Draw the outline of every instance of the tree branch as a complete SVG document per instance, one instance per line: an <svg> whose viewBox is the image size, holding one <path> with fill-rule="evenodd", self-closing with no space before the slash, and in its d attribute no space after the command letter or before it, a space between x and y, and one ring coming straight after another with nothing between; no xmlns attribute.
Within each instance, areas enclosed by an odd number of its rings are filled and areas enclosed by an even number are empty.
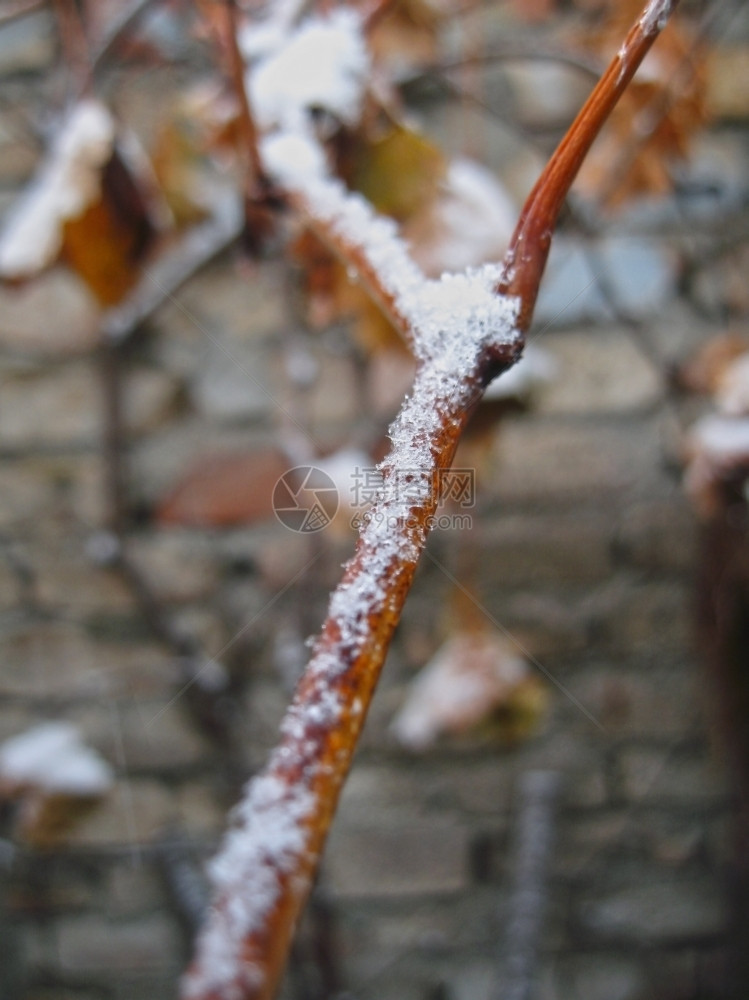
<svg viewBox="0 0 749 1000"><path fill-rule="evenodd" d="M303 202L303 208L340 242L341 252L351 256L407 328L421 363L412 392L391 429L392 451L381 467L383 487L362 530L355 553L331 599L327 618L281 728L281 738L263 774L250 782L211 871L215 892L214 904L183 985L184 1000L270 1000L280 979L295 923L304 904L386 653L426 540L439 497L440 473L449 467L462 432L487 382L520 355L559 209L583 156L674 6L673 0L651 0L528 199L503 269L488 267L469 275L450 275L437 282L424 282L412 264L400 273L409 260L390 228L329 179L302 183L299 175L282 178ZM387 255L396 249L395 266Z"/></svg>
<svg viewBox="0 0 749 1000"><path fill-rule="evenodd" d="M553 229L568 191L590 147L679 0L650 0L544 169L527 199L505 258L504 272L497 289L500 294L518 295L522 303L520 327L527 330L548 255Z"/></svg>

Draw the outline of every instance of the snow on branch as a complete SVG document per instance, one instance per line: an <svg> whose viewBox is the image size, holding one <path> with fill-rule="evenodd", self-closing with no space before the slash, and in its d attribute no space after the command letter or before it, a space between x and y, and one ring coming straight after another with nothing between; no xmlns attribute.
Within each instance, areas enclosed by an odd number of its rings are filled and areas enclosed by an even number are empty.
<svg viewBox="0 0 749 1000"><path fill-rule="evenodd" d="M428 282L410 257L393 224L376 215L369 205L327 175L324 154L315 144L301 97L292 114L283 103L282 123L260 145L266 169L351 268L365 281L410 341L420 363L413 388L390 430L392 450L381 466L383 488L364 522L355 552L331 598L327 618L281 728L280 740L263 774L249 782L211 870L215 899L183 983L184 1000L270 1000L281 976L294 926L305 902L380 671L424 545L439 497L436 485L441 471L449 467L462 432L488 381L520 357L557 215L583 157L674 5L673 0L651 0L530 194L504 263ZM275 36L270 39L277 53L290 44ZM309 90L320 98L322 86L308 78ZM305 64L308 77L316 73L315 63ZM356 49L349 38L346 59ZM350 86L352 73L338 75ZM328 66L324 71L334 77L339 70Z"/></svg>
<svg viewBox="0 0 749 1000"><path fill-rule="evenodd" d="M101 170L113 154L115 139L115 125L110 113L98 100L87 98L76 104L61 125L37 180L16 207L0 239L0 277L13 280L35 274L53 262L62 247L64 222L79 216L101 196Z"/></svg>

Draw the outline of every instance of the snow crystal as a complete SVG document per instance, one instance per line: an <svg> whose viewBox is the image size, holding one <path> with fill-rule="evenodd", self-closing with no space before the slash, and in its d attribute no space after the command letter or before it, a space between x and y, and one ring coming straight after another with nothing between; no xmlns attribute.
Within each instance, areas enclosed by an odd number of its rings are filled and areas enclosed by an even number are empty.
<svg viewBox="0 0 749 1000"><path fill-rule="evenodd" d="M196 962L184 981L186 998L210 994L231 1000L262 973L244 951L248 936L264 927L283 890L279 877L305 871L312 814L317 804L312 788L329 766L319 760L320 731L334 733L346 708L334 682L369 647L386 639L371 635L370 618L382 615L400 585L394 574L409 576L427 537L417 511L433 509L437 462L434 443L451 421L457 423L476 397L482 356L491 348L519 345L518 300L496 294L500 265L489 265L461 274L446 274L436 281L429 281L412 258L393 221L376 215L368 202L325 174L323 152L315 150L304 111L320 105L346 122L357 113L368 65L356 14L344 9L325 19L313 18L249 72L249 91L261 127L276 129L263 140L261 149L267 168L311 218L343 244L354 266L376 277L379 292L399 319L420 362L412 391L391 429L392 452L378 468L383 477L375 502L362 520L360 545L330 601L327 628L316 644L298 696L281 725L282 740L264 776L252 780L236 813L236 822L210 868L217 899L199 942ZM413 474L406 502L401 494L399 476L406 469ZM277 776L290 771L304 775L291 786ZM355 697L356 716L363 714L362 698Z"/></svg>
<svg viewBox="0 0 749 1000"><path fill-rule="evenodd" d="M314 807L314 795L301 783L292 785L273 775L265 775L252 779L247 785L244 797L234 814L235 825L226 835L220 851L210 863L209 875L216 894L216 903L211 912L211 918L199 936L197 952L198 965L186 974L184 997L201 996L213 991L229 1000L234 996L243 997L243 986L257 986L262 979L261 969L242 958L244 940L259 927L279 898L279 874L295 871L297 859L306 849L306 826Z"/></svg>
<svg viewBox="0 0 749 1000"><path fill-rule="evenodd" d="M328 17L311 17L275 51L263 59L248 72L247 87L254 114L261 129L278 126L295 131L304 127L307 111L319 108L329 112L345 123L353 123L358 115L369 69L369 56L361 31L361 21L355 12L349 9L337 9Z"/></svg>
<svg viewBox="0 0 749 1000"><path fill-rule="evenodd" d="M85 745L77 727L67 722L47 722L39 725L6 741L0 748L0 779L18 785L31 785L48 792L84 796L99 796L112 786L113 776L111 768L97 753Z"/></svg>
<svg viewBox="0 0 749 1000"><path fill-rule="evenodd" d="M640 19L640 25L647 36L661 30L663 30L675 6L675 0L650 0Z"/></svg>
<svg viewBox="0 0 749 1000"><path fill-rule="evenodd" d="M32 274L54 261L61 248L63 222L80 216L99 197L101 188L101 170L113 153L115 130L113 119L104 105L92 99L84 99L74 107L62 126L36 180L17 205L0 240L0 275L13 279Z"/></svg>
<svg viewBox="0 0 749 1000"><path fill-rule="evenodd" d="M305 202L309 214L360 255L377 278L384 293L392 298L394 307L413 336L412 348L418 357L453 373L458 380L468 372L461 361L461 372L454 370L459 356L470 366L475 363L478 349L483 345L517 342L518 335L515 325L518 308L517 300L497 295L495 288L501 274L499 265L492 264L460 274L444 274L438 281L429 281L412 258L393 221L377 215L367 201L358 194L349 193L340 181L299 172L290 183L293 192Z"/></svg>

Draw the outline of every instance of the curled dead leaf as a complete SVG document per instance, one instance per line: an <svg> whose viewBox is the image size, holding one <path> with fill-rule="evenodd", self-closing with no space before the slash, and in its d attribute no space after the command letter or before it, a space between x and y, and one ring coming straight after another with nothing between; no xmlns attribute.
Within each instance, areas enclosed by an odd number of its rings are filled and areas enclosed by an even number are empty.
<svg viewBox="0 0 749 1000"><path fill-rule="evenodd" d="M0 748L0 797L16 803L15 836L36 847L48 847L63 839L68 829L85 815L113 785L113 773L108 764L93 750L85 744L79 730L70 723L53 721L40 724L6 741Z"/></svg>
<svg viewBox="0 0 749 1000"><path fill-rule="evenodd" d="M509 741L530 735L535 729L546 707L547 697L545 690L530 673L527 662L493 632L480 631L455 634L443 644L411 684L405 702L392 723L393 734L403 746L413 750L425 750L443 736L483 730L494 738Z"/></svg>
<svg viewBox="0 0 749 1000"><path fill-rule="evenodd" d="M99 101L87 98L77 103L66 115L34 180L18 203L0 240L0 277L12 282L32 277L62 258L76 270L102 305L112 305L120 301L137 280L140 265L154 232L146 191L117 145L117 126L108 109Z"/></svg>

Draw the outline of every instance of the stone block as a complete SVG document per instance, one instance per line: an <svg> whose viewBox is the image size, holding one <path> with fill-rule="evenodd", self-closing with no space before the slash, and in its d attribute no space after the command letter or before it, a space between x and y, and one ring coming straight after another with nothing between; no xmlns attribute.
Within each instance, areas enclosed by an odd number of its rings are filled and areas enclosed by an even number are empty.
<svg viewBox="0 0 749 1000"><path fill-rule="evenodd" d="M665 582L643 581L620 573L603 586L589 593L581 604L580 611L587 619L590 637L600 654L607 653L612 656L622 654L647 656L650 662L657 662L661 657L670 661L690 656L693 648L693 625L690 619L691 607L691 591L688 583L681 578Z"/></svg>
<svg viewBox="0 0 749 1000"><path fill-rule="evenodd" d="M619 562L651 573L689 573L693 572L697 550L697 529L694 516L683 495L675 494L672 499L664 501L648 501L636 504L622 512L617 526L615 538L615 550Z"/></svg>
<svg viewBox="0 0 749 1000"><path fill-rule="evenodd" d="M143 914L156 910L164 905L163 881L153 865L132 857L117 860L111 864L106 880L105 887L101 897L105 901L107 915L111 920L138 918Z"/></svg>
<svg viewBox="0 0 749 1000"><path fill-rule="evenodd" d="M257 344L274 335L287 324L287 301L281 272L270 264L254 263L252 276L240 275L230 262L219 261L198 271L180 290L177 302L168 302L157 312L158 327L166 332L157 345L168 368L180 374L191 371L203 361L207 345L220 342L231 352L232 344ZM145 99L152 101L150 94Z"/></svg>
<svg viewBox="0 0 749 1000"><path fill-rule="evenodd" d="M222 834L227 824L227 810L224 802L220 801L218 794L204 783L196 780L182 785L176 792L176 800L180 828L191 837L214 838Z"/></svg>
<svg viewBox="0 0 749 1000"><path fill-rule="evenodd" d="M717 880L712 878L679 876L665 879L655 871L649 873L642 869L637 881L600 894L598 898L581 906L579 916L581 928L590 940L617 942L654 948L714 939L724 932L726 917L725 903Z"/></svg>
<svg viewBox="0 0 749 1000"><path fill-rule="evenodd" d="M0 447L15 451L55 448L99 447L103 417L102 380L91 363L77 360L52 368L30 367L5 376L3 383L3 395L0 407ZM175 400L177 384L171 376L152 368L124 369L124 402L125 420L129 430L136 433L144 433L155 429L166 419Z"/></svg>
<svg viewBox="0 0 749 1000"><path fill-rule="evenodd" d="M170 691L165 698L131 701L108 701L104 705L81 710L77 714L84 722L84 727L91 740L128 773L139 772L157 773L192 767L207 759L212 749L195 727L179 697Z"/></svg>
<svg viewBox="0 0 749 1000"><path fill-rule="evenodd" d="M715 760L710 758L706 749L701 753L693 751L687 752L674 746L635 746L622 749L618 756L618 768L624 795L636 802L656 802L660 804L689 804L695 806L724 803L728 797L728 782L725 769Z"/></svg>
<svg viewBox="0 0 749 1000"><path fill-rule="evenodd" d="M344 787L338 809L338 815L343 823L360 826L376 821L378 816L387 816L390 821L397 817L404 822L413 817L416 803L423 807L432 798L444 804L446 795L454 782L453 769L433 765L427 760L393 758L384 764L369 764L359 761L355 763ZM461 776L465 776L465 770L460 769Z"/></svg>
<svg viewBox="0 0 749 1000"><path fill-rule="evenodd" d="M24 458L13 460L3 460L0 464L0 529L12 530L18 538L20 529L33 526L49 514L50 509L54 507L54 468L50 467L49 461Z"/></svg>
<svg viewBox="0 0 749 1000"><path fill-rule="evenodd" d="M633 842L632 819L627 809L606 807L601 809L580 811L564 817L559 825L558 836L552 861L552 867L555 874L571 882L588 882L598 880L609 868L614 858L622 862L625 852L625 843L629 847Z"/></svg>
<svg viewBox="0 0 749 1000"><path fill-rule="evenodd" d="M30 560L35 577L34 593L40 603L52 612L81 620L92 614L103 613L133 614L137 613L133 594L121 574L116 571L97 567L85 555L83 537L69 539L56 546L48 545L36 548L30 555Z"/></svg>
<svg viewBox="0 0 749 1000"><path fill-rule="evenodd" d="M10 696L44 699L83 696L95 697L105 689L95 653L83 630L73 625L61 622L33 622L27 619L8 628L4 636L5 651L0 666L0 693Z"/></svg>
<svg viewBox="0 0 749 1000"><path fill-rule="evenodd" d="M674 294L675 261L658 240L624 234L613 234L597 240L595 244L558 235L553 242L544 282L541 287L534 318L536 324L566 326L592 320L610 322L614 317L613 309L601 289L598 277L602 272L608 282L614 303L631 315L643 317L663 309Z"/></svg>
<svg viewBox="0 0 749 1000"><path fill-rule="evenodd" d="M180 603L202 600L212 595L217 585L217 562L219 557L210 539L205 535L193 530L174 529L139 533L130 540L128 550L134 562L150 585L158 600L169 603Z"/></svg>
<svg viewBox="0 0 749 1000"><path fill-rule="evenodd" d="M333 828L325 857L325 868L331 889L335 896L346 898L370 898L423 895L456 892L467 885L468 834L465 829L452 822L435 818L432 822L417 818L406 824L370 824L364 827L339 824Z"/></svg>
<svg viewBox="0 0 749 1000"><path fill-rule="evenodd" d="M141 845L146 844L162 833L165 828L174 822L177 816L176 804L172 793L159 782L137 779L129 780L123 778L118 781L115 787L100 804L75 827L66 838L66 842L74 847L89 848L123 848L129 851L133 859L138 861Z"/></svg>
<svg viewBox="0 0 749 1000"><path fill-rule="evenodd" d="M153 1000L157 997L161 1000L177 1000L179 993L179 974L182 968L177 968L172 974L162 975L156 974L121 977L114 986L114 991L109 995L116 1000Z"/></svg>
<svg viewBox="0 0 749 1000"><path fill-rule="evenodd" d="M2 400L0 400L0 448L16 451L23 451L41 448L95 446L99 441L102 413L101 387L92 366L83 362L74 362L53 370L31 369L4 378Z"/></svg>
<svg viewBox="0 0 749 1000"><path fill-rule="evenodd" d="M521 586L559 584L570 582L584 584L604 579L611 570L610 556L612 527L609 517L594 515L578 515L574 513L564 515L517 514L488 516L480 520L479 530L466 539L461 558L471 558L464 553L473 549L482 591Z"/></svg>
<svg viewBox="0 0 749 1000"><path fill-rule="evenodd" d="M662 395L661 375L633 341L630 333L623 328L599 329L582 332L573 331L558 333L544 339L543 345L555 362L556 372L549 384L539 391L536 406L538 412L546 414L584 414L629 413L653 408Z"/></svg>
<svg viewBox="0 0 749 1000"><path fill-rule="evenodd" d="M482 595L482 604L492 617L488 620L498 623L503 634L523 652L527 651L543 664L547 661L583 653L590 646L589 627L584 605L587 589L569 586L562 588L545 588L531 589L518 587L513 593L495 595L491 592Z"/></svg>
<svg viewBox="0 0 749 1000"><path fill-rule="evenodd" d="M60 969L66 975L80 977L92 976L111 983L123 976L130 977L152 970L174 970L175 976L181 964L181 945L178 931L173 921L164 915L154 914L127 921L109 921L96 914L67 918L58 927L58 942Z"/></svg>
<svg viewBox="0 0 749 1000"><path fill-rule="evenodd" d="M587 1000L638 1000L647 994L647 977L642 964L636 957L603 952L599 954L575 955L557 962L553 974L556 990L555 996L562 1000L575 1000L583 997Z"/></svg>
<svg viewBox="0 0 749 1000"><path fill-rule="evenodd" d="M565 685L574 697L579 700L604 727L609 738L634 737L678 737L693 730L701 713L705 695L704 684L694 664L688 659L678 659L672 663L654 664L646 671L625 668L627 666L604 661L571 671L565 675Z"/></svg>
<svg viewBox="0 0 749 1000"><path fill-rule="evenodd" d="M95 301L82 282L74 275L60 267L41 275L21 288L0 288L0 314L4 318L0 330L0 345L11 353L38 358L58 358L86 353L95 347L99 338L99 312ZM50 322L50 316L54 316L54 322Z"/></svg>
<svg viewBox="0 0 749 1000"><path fill-rule="evenodd" d="M274 393L268 388L269 376L269 363L268 352L256 344L238 344L234 340L226 342L222 339L221 346L210 341L206 345L205 356L191 375L189 390L190 398L199 413L207 419L225 423L238 423L261 419L274 409Z"/></svg>
<svg viewBox="0 0 749 1000"><path fill-rule="evenodd" d="M653 490L661 460L657 431L650 421L612 421L588 422L537 417L525 417L517 420L504 422L498 432L490 477L485 487L486 493L504 502L527 503L531 501L557 503L596 499L599 503L611 501L622 505L645 495Z"/></svg>

